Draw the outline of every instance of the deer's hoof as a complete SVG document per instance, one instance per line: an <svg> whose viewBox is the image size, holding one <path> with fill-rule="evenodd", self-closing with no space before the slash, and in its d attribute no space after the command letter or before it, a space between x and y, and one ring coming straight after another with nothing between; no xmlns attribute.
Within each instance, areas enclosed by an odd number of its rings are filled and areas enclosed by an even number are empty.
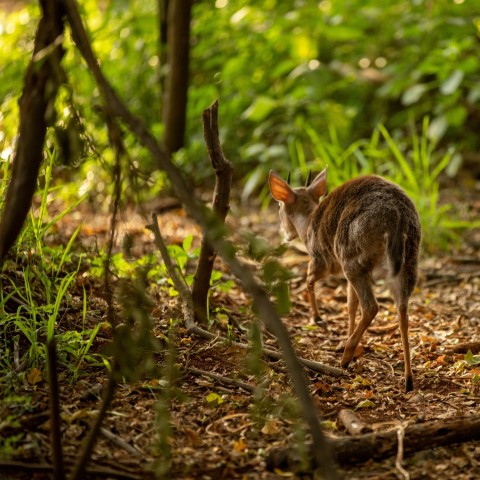
<svg viewBox="0 0 480 480"><path fill-rule="evenodd" d="M323 328L327 328L327 323L321 319L322 318L318 315L315 315L313 318L313 323Z"/></svg>
<svg viewBox="0 0 480 480"><path fill-rule="evenodd" d="M346 369L347 369L351 361L352 360L348 360L342 359L340 364L341 368Z"/></svg>
<svg viewBox="0 0 480 480"><path fill-rule="evenodd" d="M407 377L405 380L405 392L407 393L414 390L413 378L412 377Z"/></svg>

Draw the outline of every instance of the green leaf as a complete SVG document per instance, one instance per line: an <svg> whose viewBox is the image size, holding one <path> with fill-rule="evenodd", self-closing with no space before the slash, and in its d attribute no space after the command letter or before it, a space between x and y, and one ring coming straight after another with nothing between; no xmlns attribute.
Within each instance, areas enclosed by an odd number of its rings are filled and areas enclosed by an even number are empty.
<svg viewBox="0 0 480 480"><path fill-rule="evenodd" d="M456 91L460 85L463 80L464 76L464 71L456 69L441 85L440 88L440 92L444 95L450 95Z"/></svg>
<svg viewBox="0 0 480 480"><path fill-rule="evenodd" d="M473 366L480 365L480 355L473 355L473 354L470 349L467 353L466 353L464 358L467 363L469 366Z"/></svg>
<svg viewBox="0 0 480 480"><path fill-rule="evenodd" d="M183 242L182 246L185 252L188 252L191 248L193 240L193 235L187 235L183 241Z"/></svg>
<svg viewBox="0 0 480 480"><path fill-rule="evenodd" d="M222 403L223 403L223 398L219 395L217 393L211 392L206 396L206 400L208 403L212 403L216 402L218 406L219 405Z"/></svg>

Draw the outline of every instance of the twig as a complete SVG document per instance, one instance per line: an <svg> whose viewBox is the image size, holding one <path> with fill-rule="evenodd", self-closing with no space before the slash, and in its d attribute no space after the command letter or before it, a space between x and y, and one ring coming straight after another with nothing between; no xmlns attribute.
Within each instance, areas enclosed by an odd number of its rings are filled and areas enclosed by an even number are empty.
<svg viewBox="0 0 480 480"><path fill-rule="evenodd" d="M116 445L132 455L137 456L143 455L144 453L121 438L109 430L103 427L100 428L100 433Z"/></svg>
<svg viewBox="0 0 480 480"><path fill-rule="evenodd" d="M410 480L410 476L409 472L404 469L402 465L404 453L404 444L405 430L403 426L399 426L397 429L397 436L398 446L397 455L395 461L395 465L398 470L405 480Z"/></svg>
<svg viewBox="0 0 480 480"><path fill-rule="evenodd" d="M55 479L61 480L65 480L65 472L63 458L61 435L60 410L59 389L57 369L56 341L54 335L47 343L48 380L49 388L50 418L52 450L52 457L55 474Z"/></svg>
<svg viewBox="0 0 480 480"><path fill-rule="evenodd" d="M71 480L79 480L83 478L88 462L91 458L91 453L98 437L99 431L111 403L117 385L115 377L115 373L116 367L113 365L105 392L101 407L94 424L91 429L84 444L83 448L78 458L71 476Z"/></svg>
<svg viewBox="0 0 480 480"><path fill-rule="evenodd" d="M191 329L195 326L193 302L191 294L185 282L178 273L171 259L164 241L159 228L157 216L156 214L152 214L152 223L146 226L146 228L152 231L154 235L156 245L160 251L162 257L166 268L179 295L182 301L182 308L187 329Z"/></svg>
<svg viewBox="0 0 480 480"><path fill-rule="evenodd" d="M187 367L188 371L195 374L205 376L216 380L223 383L241 388L249 392L253 393L259 388L250 384L223 376L216 373L210 372L205 371L194 367Z"/></svg>

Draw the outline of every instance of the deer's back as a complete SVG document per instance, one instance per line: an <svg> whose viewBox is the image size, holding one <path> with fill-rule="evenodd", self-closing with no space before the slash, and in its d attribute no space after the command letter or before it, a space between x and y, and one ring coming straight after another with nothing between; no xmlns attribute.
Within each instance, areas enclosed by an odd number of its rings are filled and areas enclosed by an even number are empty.
<svg viewBox="0 0 480 480"><path fill-rule="evenodd" d="M355 178L338 187L325 197L314 211L309 224L308 241L312 255L333 255L340 261L339 256L348 257L364 257L364 263L372 262L372 268L385 257L386 242L391 238L405 237L405 248L415 255L415 265L420 241L420 229L417 211L413 203L400 187L380 177L370 175Z"/></svg>

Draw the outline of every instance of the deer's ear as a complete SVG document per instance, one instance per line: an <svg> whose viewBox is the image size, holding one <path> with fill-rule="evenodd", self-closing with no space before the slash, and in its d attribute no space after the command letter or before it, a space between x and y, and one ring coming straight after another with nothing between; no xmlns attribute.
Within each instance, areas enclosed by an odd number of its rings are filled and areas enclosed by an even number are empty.
<svg viewBox="0 0 480 480"><path fill-rule="evenodd" d="M277 174L273 171L270 171L269 176L269 188L272 195L275 200L287 204L293 203L295 199L295 193L287 183Z"/></svg>
<svg viewBox="0 0 480 480"><path fill-rule="evenodd" d="M327 168L326 168L317 175L311 184L307 189L310 194L317 200L325 194L327 190Z"/></svg>

